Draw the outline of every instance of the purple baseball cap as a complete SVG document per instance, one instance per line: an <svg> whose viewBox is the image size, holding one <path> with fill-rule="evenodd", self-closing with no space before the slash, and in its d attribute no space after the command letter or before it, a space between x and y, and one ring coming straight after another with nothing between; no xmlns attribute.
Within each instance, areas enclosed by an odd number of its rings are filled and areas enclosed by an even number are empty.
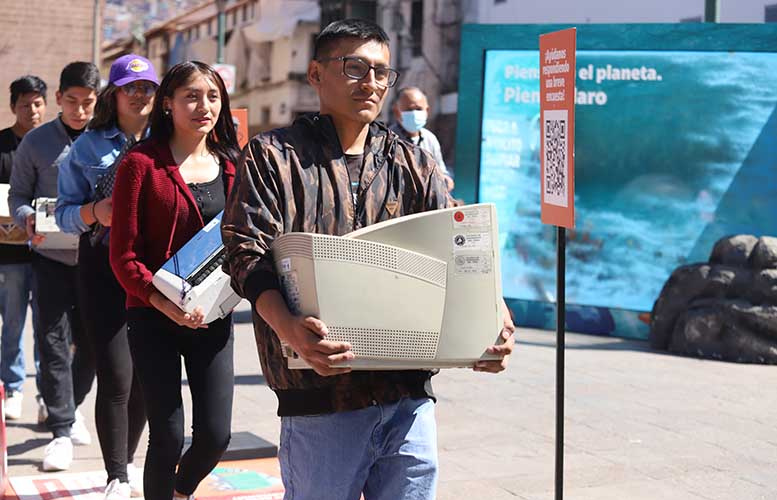
<svg viewBox="0 0 777 500"><path fill-rule="evenodd" d="M109 76L109 82L119 87L138 80L146 80L159 85L159 82L153 66L149 60L144 57L133 54L128 54L117 59L111 66Z"/></svg>

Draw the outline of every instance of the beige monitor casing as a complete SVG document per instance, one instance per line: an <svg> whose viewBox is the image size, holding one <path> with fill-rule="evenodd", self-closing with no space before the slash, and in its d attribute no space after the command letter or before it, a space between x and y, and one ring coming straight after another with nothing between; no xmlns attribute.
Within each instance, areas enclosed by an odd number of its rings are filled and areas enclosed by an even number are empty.
<svg viewBox="0 0 777 500"><path fill-rule="evenodd" d="M352 344L356 359L344 365L357 369L424 369L472 366L477 360L496 359L485 352L488 346L498 343L502 324L501 293L496 212L493 204L481 204L415 214L375 224L341 237L303 233L289 233L276 239L272 252L288 305L294 313L319 317L329 328L329 339L347 341ZM310 368L303 360L286 347L290 368Z"/></svg>

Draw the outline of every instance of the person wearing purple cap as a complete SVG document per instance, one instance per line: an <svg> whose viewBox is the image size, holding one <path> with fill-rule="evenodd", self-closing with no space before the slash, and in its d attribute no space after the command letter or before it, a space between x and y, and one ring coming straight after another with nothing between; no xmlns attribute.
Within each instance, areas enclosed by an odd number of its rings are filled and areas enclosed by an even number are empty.
<svg viewBox="0 0 777 500"><path fill-rule="evenodd" d="M153 65L144 57L131 54L117 59L111 66L108 85L101 90L89 128L75 143L60 167L58 182L57 223L64 231L80 235L78 273L79 290L84 298L81 305L84 325L96 355L98 387L95 416L97 431L107 475L105 500L123 500L142 495L142 477L131 464L146 421L145 408L132 361L127 337L126 294L114 276L109 264L108 231L101 228L110 228L112 211L110 178L115 174L114 169L132 146L148 134L148 119L151 112L158 81Z"/></svg>

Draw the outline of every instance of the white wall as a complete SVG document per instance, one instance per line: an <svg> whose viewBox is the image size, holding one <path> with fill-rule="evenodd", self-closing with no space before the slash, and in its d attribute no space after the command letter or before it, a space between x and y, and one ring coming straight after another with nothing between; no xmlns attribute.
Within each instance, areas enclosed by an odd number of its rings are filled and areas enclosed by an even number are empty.
<svg viewBox="0 0 777 500"><path fill-rule="evenodd" d="M496 3L492 0L463 0L464 14L464 23L505 23L528 24L551 23L674 23L686 18L704 16L705 0L544 0L540 1L508 0L502 3ZM766 5L777 4L777 0L720 0L720 12L721 22L738 23L764 23L764 9Z"/></svg>

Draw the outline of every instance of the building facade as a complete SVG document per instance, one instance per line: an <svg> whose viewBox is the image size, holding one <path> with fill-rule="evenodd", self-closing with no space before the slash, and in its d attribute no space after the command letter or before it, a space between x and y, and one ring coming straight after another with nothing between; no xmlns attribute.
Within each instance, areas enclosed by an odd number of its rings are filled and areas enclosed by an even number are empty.
<svg viewBox="0 0 777 500"><path fill-rule="evenodd" d="M49 86L47 120L56 116L55 90L57 90L60 72L67 63L74 61L92 61L96 34L100 37L99 26L95 29L94 20L95 0L37 0L33 2L11 1L3 2L3 12L0 18L0 110L0 129L13 124L14 117L9 108L9 85L14 79L27 74L33 74L43 79Z"/></svg>

